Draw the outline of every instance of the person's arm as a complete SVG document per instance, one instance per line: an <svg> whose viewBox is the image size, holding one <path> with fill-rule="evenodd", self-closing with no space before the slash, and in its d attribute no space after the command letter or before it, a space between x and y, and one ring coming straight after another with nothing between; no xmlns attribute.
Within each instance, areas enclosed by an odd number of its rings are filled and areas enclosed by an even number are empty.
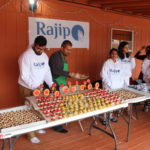
<svg viewBox="0 0 150 150"><path fill-rule="evenodd" d="M137 59L142 60L144 60L146 57L146 55L140 55L141 52L139 50L135 55L134 57Z"/></svg>
<svg viewBox="0 0 150 150"><path fill-rule="evenodd" d="M63 64L64 66L63 62L64 63L61 57L61 54L60 57L58 53L56 54L55 54L52 56L51 57L49 61L49 64L54 75L61 76L71 77L69 76L69 72L67 71L63 71Z"/></svg>
<svg viewBox="0 0 150 150"><path fill-rule="evenodd" d="M142 71L143 75L148 76L150 76L150 63L145 60L142 65Z"/></svg>
<svg viewBox="0 0 150 150"><path fill-rule="evenodd" d="M142 65L142 71L143 75L146 75L148 64L147 66L146 60L145 60Z"/></svg>
<svg viewBox="0 0 150 150"><path fill-rule="evenodd" d="M143 79L145 82L149 82L148 75L149 77L149 65L145 59L142 65L142 67Z"/></svg>
<svg viewBox="0 0 150 150"><path fill-rule="evenodd" d="M143 47L136 53L134 57L137 59L142 60L144 60L146 57L146 55L141 55L141 53L144 49L145 51L145 46L141 46Z"/></svg>
<svg viewBox="0 0 150 150"><path fill-rule="evenodd" d="M102 69L101 73L100 74L102 78L103 83L107 85L109 88L111 86L111 82L108 75L108 71L109 67L107 63L107 61L106 61L103 66Z"/></svg>
<svg viewBox="0 0 150 150"><path fill-rule="evenodd" d="M134 69L136 65L135 60L135 58L131 58L131 68Z"/></svg>
<svg viewBox="0 0 150 150"><path fill-rule="evenodd" d="M33 89L35 88L34 85L33 81L30 77L30 62L28 57L27 56L23 56L19 58L19 63L20 77L25 84L26 84L28 88Z"/></svg>
<svg viewBox="0 0 150 150"><path fill-rule="evenodd" d="M50 89L52 86L53 82L50 68L48 65L47 69L44 80L49 87Z"/></svg>

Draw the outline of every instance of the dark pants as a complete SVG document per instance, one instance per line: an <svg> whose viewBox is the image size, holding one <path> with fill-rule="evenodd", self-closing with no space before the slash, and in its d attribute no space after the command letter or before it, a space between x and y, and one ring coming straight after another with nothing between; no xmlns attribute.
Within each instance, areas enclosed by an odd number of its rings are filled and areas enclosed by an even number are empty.
<svg viewBox="0 0 150 150"><path fill-rule="evenodd" d="M59 126L52 127L55 131L59 131L64 128L63 127L62 125L61 125ZM44 89L48 89L47 88L49 89L48 85L44 82ZM59 85L54 81L56 84L56 90L59 90Z"/></svg>
<svg viewBox="0 0 150 150"><path fill-rule="evenodd" d="M148 101L145 101L144 106L145 107L150 105L150 100L146 100Z"/></svg>

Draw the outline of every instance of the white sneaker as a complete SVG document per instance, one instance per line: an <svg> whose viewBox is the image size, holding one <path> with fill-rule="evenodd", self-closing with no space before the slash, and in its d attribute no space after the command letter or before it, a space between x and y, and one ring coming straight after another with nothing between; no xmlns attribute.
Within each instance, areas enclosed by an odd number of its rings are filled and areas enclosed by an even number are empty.
<svg viewBox="0 0 150 150"><path fill-rule="evenodd" d="M40 129L42 130L38 130L38 133L41 134L45 134L46 132L47 131Z"/></svg>
<svg viewBox="0 0 150 150"><path fill-rule="evenodd" d="M36 137L34 137L29 140L33 143L39 143L41 141Z"/></svg>

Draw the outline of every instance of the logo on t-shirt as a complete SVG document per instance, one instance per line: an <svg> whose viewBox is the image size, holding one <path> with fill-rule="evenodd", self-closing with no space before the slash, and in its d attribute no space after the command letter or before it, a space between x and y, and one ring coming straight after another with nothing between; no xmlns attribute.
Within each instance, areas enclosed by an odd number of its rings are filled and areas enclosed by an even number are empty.
<svg viewBox="0 0 150 150"><path fill-rule="evenodd" d="M45 62L34 62L33 64L35 68L40 69L44 68L45 64Z"/></svg>
<svg viewBox="0 0 150 150"><path fill-rule="evenodd" d="M115 73L120 73L120 72L119 68L118 70L114 69L109 69L110 72Z"/></svg>
<svg viewBox="0 0 150 150"><path fill-rule="evenodd" d="M130 63L132 61L128 59L129 60L124 59L122 60L121 61L125 63Z"/></svg>

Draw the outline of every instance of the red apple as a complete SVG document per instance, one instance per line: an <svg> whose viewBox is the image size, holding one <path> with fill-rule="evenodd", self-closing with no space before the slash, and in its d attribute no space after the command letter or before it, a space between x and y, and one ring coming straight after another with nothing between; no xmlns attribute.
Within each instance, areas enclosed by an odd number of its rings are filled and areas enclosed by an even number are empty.
<svg viewBox="0 0 150 150"><path fill-rule="evenodd" d="M86 85L87 83L87 81L83 81L83 84Z"/></svg>
<svg viewBox="0 0 150 150"><path fill-rule="evenodd" d="M64 84L60 84L60 87L63 88L64 86Z"/></svg>
<svg viewBox="0 0 150 150"><path fill-rule="evenodd" d="M91 82L90 79L87 79L87 83L90 83Z"/></svg>
<svg viewBox="0 0 150 150"><path fill-rule="evenodd" d="M56 87L57 85L58 84L54 83L53 82L52 87Z"/></svg>
<svg viewBox="0 0 150 150"><path fill-rule="evenodd" d="M75 84L78 85L80 83L77 81L75 81Z"/></svg>
<svg viewBox="0 0 150 150"><path fill-rule="evenodd" d="M71 82L69 80L67 83L68 86L71 86Z"/></svg>
<svg viewBox="0 0 150 150"><path fill-rule="evenodd" d="M44 87L44 85L42 83L39 87L40 89Z"/></svg>

